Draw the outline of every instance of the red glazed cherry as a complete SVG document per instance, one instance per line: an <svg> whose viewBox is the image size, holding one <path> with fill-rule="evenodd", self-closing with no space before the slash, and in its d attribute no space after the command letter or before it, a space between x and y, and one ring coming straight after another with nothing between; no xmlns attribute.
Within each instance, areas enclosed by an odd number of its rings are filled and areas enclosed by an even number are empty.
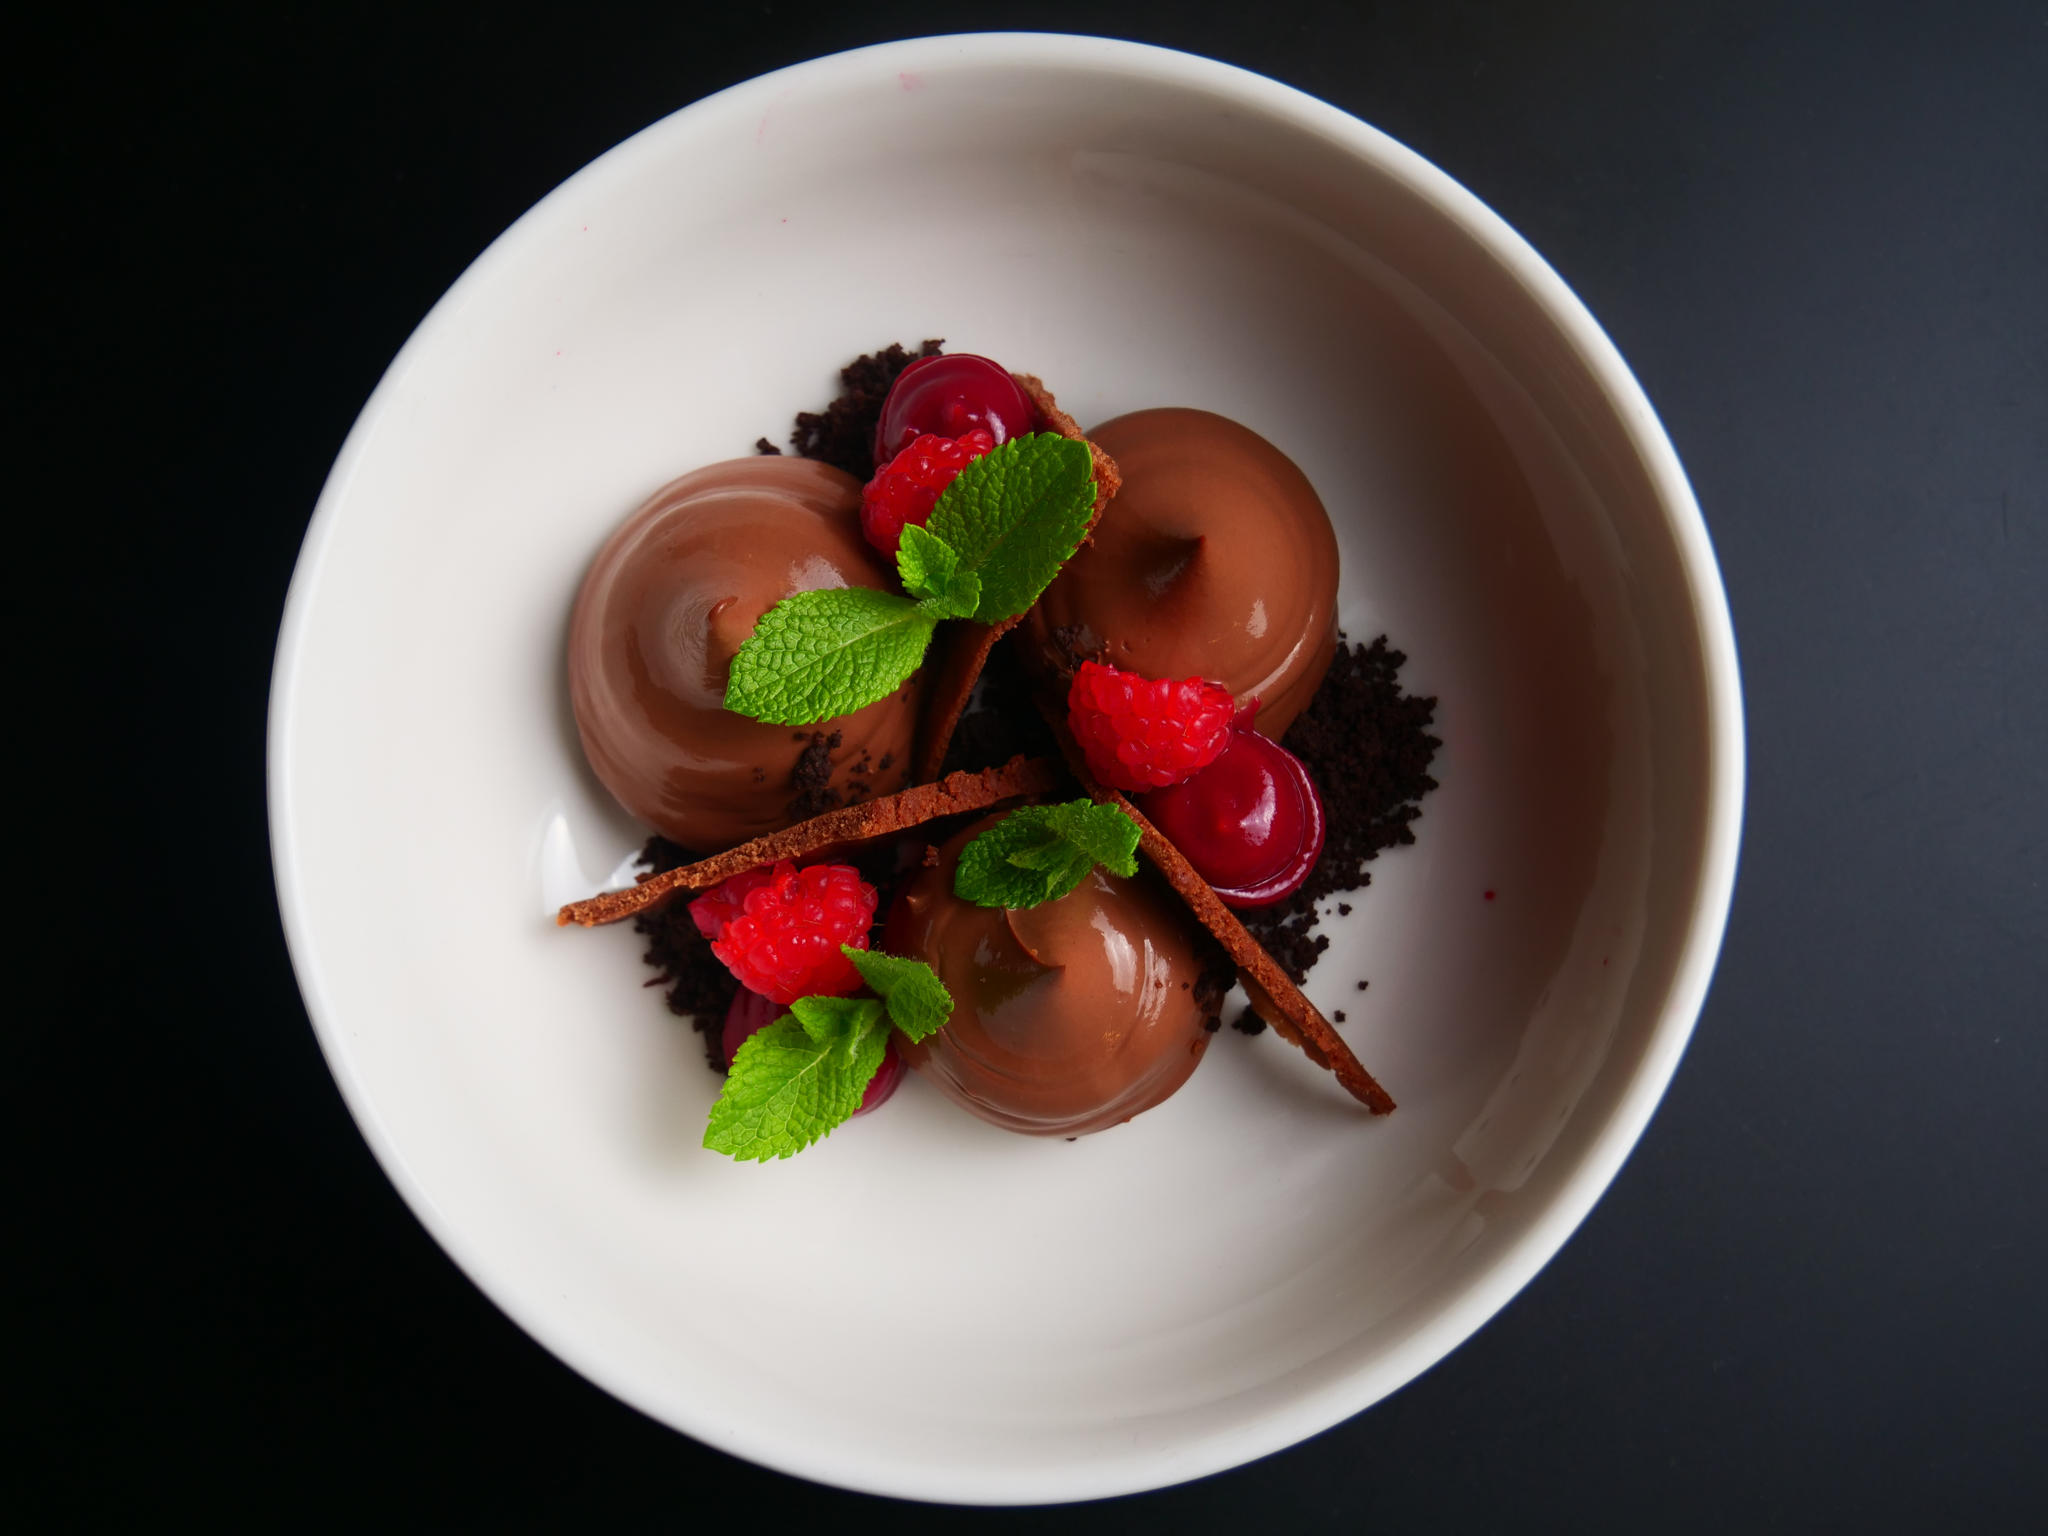
<svg viewBox="0 0 2048 1536"><path fill-rule="evenodd" d="M1323 848L1325 825L1320 799L1301 761L1272 740L1249 730L1234 730L1220 756L1185 782L1140 796L1136 803L1183 854L1226 904L1237 909L1269 905L1296 891L1306 879Z"/></svg>
<svg viewBox="0 0 2048 1536"><path fill-rule="evenodd" d="M999 363L973 354L943 354L914 361L900 373L884 402L876 433L875 460L883 464L922 434L956 439L976 429L988 431L996 446L1033 430L1034 410L1028 397Z"/></svg>
<svg viewBox="0 0 2048 1536"><path fill-rule="evenodd" d="M721 1035L721 1049L728 1064L746 1039L782 1016L787 1010L764 996L742 987L736 994L726 1016ZM892 1034L880 1067L868 1084L856 1116L875 1109L893 1094L905 1071Z"/></svg>

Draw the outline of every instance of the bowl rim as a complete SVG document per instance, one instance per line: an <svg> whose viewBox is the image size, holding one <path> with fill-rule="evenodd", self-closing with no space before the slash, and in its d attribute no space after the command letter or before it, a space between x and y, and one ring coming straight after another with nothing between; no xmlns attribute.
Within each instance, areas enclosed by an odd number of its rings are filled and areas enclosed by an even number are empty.
<svg viewBox="0 0 2048 1536"><path fill-rule="evenodd" d="M1571 347L1610 404L1650 480L1671 535L1692 607L1706 683L1706 830L1689 926L1655 1025L1631 1080L1556 1194L1494 1260L1395 1345L1341 1377L1276 1401L1230 1431L1128 1448L1083 1462L1001 1469L865 1464L839 1448L794 1445L718 1423L715 1410L652 1415L702 1442L779 1471L860 1492L977 1505L1048 1504L1146 1491L1213 1474L1292 1446L1360 1413L1435 1365L1488 1322L1542 1270L1593 1208L1646 1128L1688 1044L1712 979L1734 891L1745 793L1746 749L1738 660L1732 622L1708 530L1676 453L1640 385L1585 305L1521 236L1461 184L1413 151L1340 108L1255 72L1190 53L1122 40L1061 33L999 32L922 37L867 46L798 63L725 88L662 117L579 169L491 241L419 322L366 401L322 486L290 581L273 662L266 740L268 820L276 892L288 951L317 1041L346 1105L381 1167L417 1219L492 1304L586 1380L641 1411L609 1362L589 1358L522 1297L515 1276L501 1275L424 1188L381 1119L337 1022L308 925L294 827L291 744L295 687L320 568L359 462L407 372L549 209L650 151L651 142L737 118L747 121L788 90L828 86L885 68L927 74L962 65L1112 72L1201 92L1323 139L1405 185L1514 276Z"/></svg>

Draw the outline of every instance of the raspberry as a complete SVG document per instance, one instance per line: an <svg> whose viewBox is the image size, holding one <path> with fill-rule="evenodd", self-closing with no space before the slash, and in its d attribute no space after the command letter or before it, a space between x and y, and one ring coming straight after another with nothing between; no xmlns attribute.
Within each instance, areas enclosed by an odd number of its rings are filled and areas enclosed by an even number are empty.
<svg viewBox="0 0 2048 1536"><path fill-rule="evenodd" d="M774 877L774 868L765 866L744 871L708 890L689 903L688 912L696 926L706 939L715 941L721 938L727 921L744 914L744 898L753 891L769 884Z"/></svg>
<svg viewBox="0 0 2048 1536"><path fill-rule="evenodd" d="M881 465L862 491L861 517L864 534L872 545L892 558L896 553L905 523L924 525L941 493L968 463L995 447L995 438L988 430L976 429L952 439L930 434L918 436L893 458Z"/></svg>
<svg viewBox="0 0 2048 1536"><path fill-rule="evenodd" d="M861 986L859 973L840 951L841 944L867 949L878 894L850 865L822 864L799 869L787 860L768 870L751 870L734 877L691 902L689 914L710 940L712 952L746 988L784 1006L806 995L847 995Z"/></svg>
<svg viewBox="0 0 2048 1536"><path fill-rule="evenodd" d="M1232 695L1222 686L1196 678L1175 681L1150 679L1089 660L1078 668L1068 698L1069 725L1083 751L1091 774L1103 784L1130 791L1144 791L1179 783L1212 762L1226 746L1234 713Z"/></svg>

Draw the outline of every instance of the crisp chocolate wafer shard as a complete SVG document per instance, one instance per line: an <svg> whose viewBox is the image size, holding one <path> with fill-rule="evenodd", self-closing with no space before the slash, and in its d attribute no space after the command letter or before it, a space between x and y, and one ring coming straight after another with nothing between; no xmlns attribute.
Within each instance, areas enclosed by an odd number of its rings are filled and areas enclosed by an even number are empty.
<svg viewBox="0 0 2048 1536"><path fill-rule="evenodd" d="M1075 419L1059 407L1051 391L1035 375L1013 374L1013 378L1031 400L1037 412L1052 430L1067 438L1086 443L1091 453L1096 488L1095 515L1098 519L1109 502L1121 487L1121 476L1115 461L1099 446L1085 436Z"/></svg>
<svg viewBox="0 0 2048 1536"><path fill-rule="evenodd" d="M1022 614L991 626L953 619L943 625L927 660L926 703L913 760L913 780L926 781L936 777L957 725L993 645L1022 619ZM1066 438L1085 443L1090 449L1096 493L1093 513L1083 543L1122 483L1114 460L1084 435L1075 419L1060 408L1051 392L1034 375L1012 374L1048 427Z"/></svg>
<svg viewBox="0 0 2048 1536"><path fill-rule="evenodd" d="M1000 768L949 774L945 779L854 805L840 807L703 860L643 879L638 885L565 906L558 912L557 925L597 926L623 920L658 905L676 892L704 890L748 869L778 861L804 859L834 847L896 834L944 816L986 809L1007 800L1049 792L1065 780L1063 770L1050 759L1016 757Z"/></svg>

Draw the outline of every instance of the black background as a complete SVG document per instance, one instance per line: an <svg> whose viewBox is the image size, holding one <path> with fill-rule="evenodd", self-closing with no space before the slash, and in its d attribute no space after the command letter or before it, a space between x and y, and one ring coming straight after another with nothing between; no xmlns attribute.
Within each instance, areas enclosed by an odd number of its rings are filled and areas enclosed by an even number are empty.
<svg viewBox="0 0 2048 1536"><path fill-rule="evenodd" d="M759 1520L1024 1529L2015 1528L2048 1502L2048 1221L2048 897L2048 6L1258 4L632 7L125 13L69 9L15 38L12 135L17 491L20 753L38 786L16 796L17 832L60 835L15 877L62 894L61 910L17 930L17 954L59 969L62 1000L16 1021L16 1268L31 1292L9 1329L36 1522L197 1510L234 1524L699 1525L737 1499ZM854 1498L736 1463L655 1425L571 1374L500 1316L423 1234L371 1160L322 1066L293 983L270 890L262 782L267 675L288 574L325 470L391 354L475 253L555 183L636 129L704 94L776 66L870 41L986 25L1101 32L1186 47L1267 73L1346 107L1437 161L1520 229L1580 293L1639 374L1690 471L1721 555L1745 667L1751 782L1740 883L1718 978L1691 1051L1642 1145L1579 1235L1492 1325L1395 1398L1299 1449L1183 1489L1071 1510L968 1514Z"/></svg>

